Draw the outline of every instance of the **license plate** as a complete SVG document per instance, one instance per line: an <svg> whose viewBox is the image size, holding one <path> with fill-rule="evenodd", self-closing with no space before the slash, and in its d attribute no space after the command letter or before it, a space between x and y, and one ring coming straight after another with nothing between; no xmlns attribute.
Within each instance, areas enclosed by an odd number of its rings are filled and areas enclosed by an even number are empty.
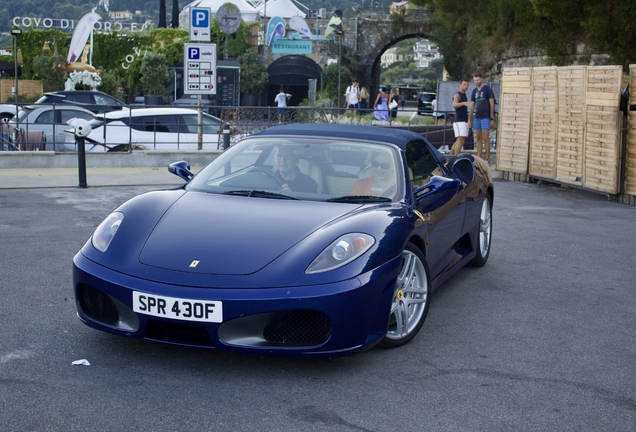
<svg viewBox="0 0 636 432"><path fill-rule="evenodd" d="M161 296L138 292L133 292L133 310L139 313L159 317L178 320L219 323L222 323L222 301L216 301L185 299Z"/></svg>

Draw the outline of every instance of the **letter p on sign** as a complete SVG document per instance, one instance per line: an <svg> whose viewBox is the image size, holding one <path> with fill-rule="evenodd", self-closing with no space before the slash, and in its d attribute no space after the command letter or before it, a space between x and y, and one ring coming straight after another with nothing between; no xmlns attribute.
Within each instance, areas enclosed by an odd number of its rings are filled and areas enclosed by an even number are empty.
<svg viewBox="0 0 636 432"><path fill-rule="evenodd" d="M194 26L199 27L205 27L206 25L207 20L208 16L204 11L195 11L194 22Z"/></svg>

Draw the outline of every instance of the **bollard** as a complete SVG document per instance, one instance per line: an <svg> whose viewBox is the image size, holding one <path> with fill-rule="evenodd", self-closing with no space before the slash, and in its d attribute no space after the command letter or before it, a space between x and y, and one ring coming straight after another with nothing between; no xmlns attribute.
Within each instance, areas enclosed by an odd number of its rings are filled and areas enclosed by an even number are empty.
<svg viewBox="0 0 636 432"><path fill-rule="evenodd" d="M78 165L79 185L78 183L79 188L87 188L86 164L85 145L85 137L76 137L76 142L78 150Z"/></svg>
<svg viewBox="0 0 636 432"><path fill-rule="evenodd" d="M91 124L86 120L78 118L74 118L66 122L73 127L72 131L74 134L77 147L78 159L78 168L79 182L78 186L81 188L87 188L86 171L85 139L86 136L91 132L92 128Z"/></svg>
<svg viewBox="0 0 636 432"><path fill-rule="evenodd" d="M230 145L230 125L228 124L224 124L223 127L223 150L229 149Z"/></svg>

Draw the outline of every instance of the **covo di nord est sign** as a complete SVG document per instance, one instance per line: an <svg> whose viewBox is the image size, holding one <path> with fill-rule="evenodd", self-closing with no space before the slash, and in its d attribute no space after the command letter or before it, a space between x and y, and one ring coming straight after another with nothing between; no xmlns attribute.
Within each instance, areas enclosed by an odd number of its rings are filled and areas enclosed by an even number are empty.
<svg viewBox="0 0 636 432"><path fill-rule="evenodd" d="M14 17L12 21L13 26L21 27L26 29L30 28L39 29L37 28L66 30L71 31L75 29L75 25L78 20L60 19L33 17ZM119 32L125 30L132 32L138 32L149 31L150 27L145 23L141 23L129 22L131 23L104 21L106 22L97 21L94 26L97 31L106 32Z"/></svg>

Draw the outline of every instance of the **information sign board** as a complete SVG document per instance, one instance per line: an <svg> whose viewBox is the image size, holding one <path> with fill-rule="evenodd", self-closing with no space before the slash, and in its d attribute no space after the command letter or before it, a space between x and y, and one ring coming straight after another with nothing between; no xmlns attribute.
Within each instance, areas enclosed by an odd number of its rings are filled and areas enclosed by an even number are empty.
<svg viewBox="0 0 636 432"><path fill-rule="evenodd" d="M184 48L184 94L216 94L216 44L201 44L185 43Z"/></svg>

